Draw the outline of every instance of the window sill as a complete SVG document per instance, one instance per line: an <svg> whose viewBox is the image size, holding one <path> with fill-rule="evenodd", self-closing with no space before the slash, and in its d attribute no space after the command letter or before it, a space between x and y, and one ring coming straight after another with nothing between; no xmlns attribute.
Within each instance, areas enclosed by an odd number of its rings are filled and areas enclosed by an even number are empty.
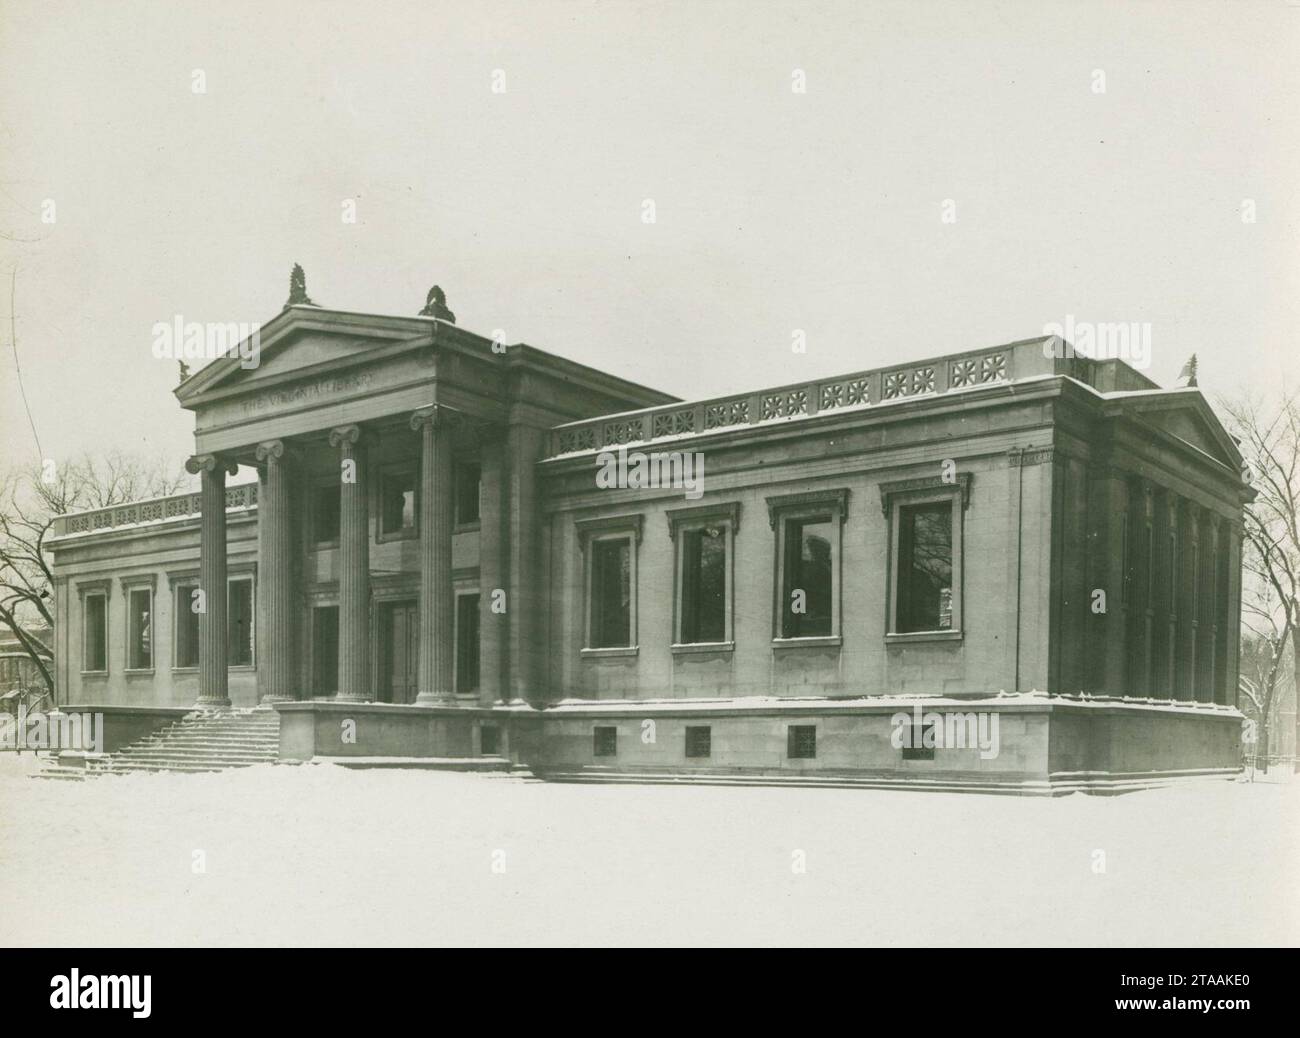
<svg viewBox="0 0 1300 1038"><path fill-rule="evenodd" d="M109 673L107 670L84 670L79 672L81 677L90 677L94 678L103 677L107 677Z"/></svg>
<svg viewBox="0 0 1300 1038"><path fill-rule="evenodd" d="M579 651L582 659L594 659L612 657L634 657L639 655L639 646L623 647L584 648Z"/></svg>
<svg viewBox="0 0 1300 1038"><path fill-rule="evenodd" d="M387 532L381 532L376 535L376 543L381 544L413 540L418 540L418 529Z"/></svg>
<svg viewBox="0 0 1300 1038"><path fill-rule="evenodd" d="M671 652L675 655L704 654L716 654L733 653L735 649L734 641L720 642L674 643L670 646Z"/></svg>
<svg viewBox="0 0 1300 1038"><path fill-rule="evenodd" d="M887 633L885 637L886 645L901 645L917 643L946 642L961 642L964 634L959 630L938 630L903 633Z"/></svg>
<svg viewBox="0 0 1300 1038"><path fill-rule="evenodd" d="M839 636L808 636L810 637L774 638L771 643L774 650L781 650L811 648L840 648L843 639Z"/></svg>
<svg viewBox="0 0 1300 1038"><path fill-rule="evenodd" d="M481 518L476 520L464 522L456 522L453 527L453 534L458 534L472 532L479 532L481 529Z"/></svg>
<svg viewBox="0 0 1300 1038"><path fill-rule="evenodd" d="M199 669L196 664L192 666L172 666L172 673L186 674L197 674Z"/></svg>
<svg viewBox="0 0 1300 1038"><path fill-rule="evenodd" d="M155 672L154 668L150 667L137 667L135 668L124 668L123 674L128 677L137 676L152 676Z"/></svg>

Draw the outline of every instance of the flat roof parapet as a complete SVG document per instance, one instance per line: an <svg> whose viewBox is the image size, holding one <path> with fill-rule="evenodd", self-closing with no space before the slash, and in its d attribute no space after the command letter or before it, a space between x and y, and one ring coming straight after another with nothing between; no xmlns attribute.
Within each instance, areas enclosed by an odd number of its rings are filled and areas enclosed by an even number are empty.
<svg viewBox="0 0 1300 1038"><path fill-rule="evenodd" d="M560 456L813 416L828 412L871 408L878 405L1054 375L1072 376L1092 385L1095 380L1095 362L1063 348L1061 340L1048 335L1011 343L880 368L692 402L681 402L566 423L552 428L547 458Z"/></svg>
<svg viewBox="0 0 1300 1038"><path fill-rule="evenodd" d="M52 526L53 538L79 534L90 533L105 529L181 520L197 517L201 514L201 496L199 492L189 492L136 502L126 502L102 508L67 514L56 518ZM229 487L225 491L227 509L253 509L257 507L258 483L254 481Z"/></svg>

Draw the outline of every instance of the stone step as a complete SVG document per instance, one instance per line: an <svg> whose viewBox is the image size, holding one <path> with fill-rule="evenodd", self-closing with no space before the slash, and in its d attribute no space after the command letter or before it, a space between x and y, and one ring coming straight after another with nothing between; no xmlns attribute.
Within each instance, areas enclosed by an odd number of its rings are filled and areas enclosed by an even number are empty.
<svg viewBox="0 0 1300 1038"><path fill-rule="evenodd" d="M199 761L210 762L251 763L272 762L278 758L273 754L257 754L243 753L239 754L159 751L154 753L136 753L115 757L114 762L147 762L174 761L180 763Z"/></svg>
<svg viewBox="0 0 1300 1038"><path fill-rule="evenodd" d="M279 716L273 711L260 710L194 714L122 747L112 754L75 760L50 759L32 776L67 780L99 775L139 772L210 772L277 762L279 747Z"/></svg>

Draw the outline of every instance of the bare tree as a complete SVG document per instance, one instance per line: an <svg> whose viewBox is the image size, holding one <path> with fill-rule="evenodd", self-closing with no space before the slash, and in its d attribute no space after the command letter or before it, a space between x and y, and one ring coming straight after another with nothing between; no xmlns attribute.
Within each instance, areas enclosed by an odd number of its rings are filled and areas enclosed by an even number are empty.
<svg viewBox="0 0 1300 1038"><path fill-rule="evenodd" d="M1300 403L1294 393L1284 391L1274 403L1248 398L1223 404L1247 467L1246 474L1258 494L1256 500L1246 508L1243 533L1243 637L1258 640L1261 666L1242 689L1260 712L1261 725L1268 725L1278 680L1290 669L1291 685L1300 698L1300 639L1296 628L1300 625ZM1297 746L1300 750L1300 710L1297 710ZM1282 659L1289 647L1292 656L1289 669ZM1260 732L1267 753L1267 727ZM1300 770L1300 752L1295 765Z"/></svg>
<svg viewBox="0 0 1300 1038"><path fill-rule="evenodd" d="M54 693L52 632L57 619L54 608L53 581L46 545L55 518L68 513L176 493L189 482L187 476L172 469L160 459L150 460L115 451L97 459L87 455L78 460L61 465L51 461L39 466L16 468L0 474L0 623L9 630L35 665L48 692Z"/></svg>

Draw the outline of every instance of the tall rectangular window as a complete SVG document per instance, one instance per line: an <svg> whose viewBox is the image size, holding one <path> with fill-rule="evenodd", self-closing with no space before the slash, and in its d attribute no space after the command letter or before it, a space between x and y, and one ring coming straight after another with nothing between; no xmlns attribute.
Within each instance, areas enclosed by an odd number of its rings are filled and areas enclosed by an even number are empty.
<svg viewBox="0 0 1300 1038"><path fill-rule="evenodd" d="M228 666L249 666L253 665L254 639L254 610L253 583L251 578L241 578L228 581L227 614L228 636L227 661Z"/></svg>
<svg viewBox="0 0 1300 1038"><path fill-rule="evenodd" d="M727 640L727 532L723 526L714 525L683 531L682 552L681 619L680 642L685 643L723 642Z"/></svg>
<svg viewBox="0 0 1300 1038"><path fill-rule="evenodd" d="M833 634L834 568L834 549L836 530L832 517L827 515L787 520L784 525L783 605L781 634L783 638L824 637Z"/></svg>
<svg viewBox="0 0 1300 1038"><path fill-rule="evenodd" d="M127 591L127 668L134 670L147 670L153 667L152 630L152 588L132 588Z"/></svg>
<svg viewBox="0 0 1300 1038"><path fill-rule="evenodd" d="M86 593L82 598L83 614L83 670L87 672L104 672L108 671L107 650L107 596L104 592Z"/></svg>
<svg viewBox="0 0 1300 1038"><path fill-rule="evenodd" d="M180 669L197 667L199 660L198 654L199 634L199 615L195 610L195 593L199 588L194 584L177 585L175 590L174 619L175 642L173 660L173 667Z"/></svg>
<svg viewBox="0 0 1300 1038"><path fill-rule="evenodd" d="M456 689L458 693L472 693L478 690L480 682L480 644L479 617L480 595L476 593L457 595L456 600Z"/></svg>
<svg viewBox="0 0 1300 1038"><path fill-rule="evenodd" d="M900 506L899 513L897 615L896 631L900 633L948 630L953 628L953 509L950 501Z"/></svg>
<svg viewBox="0 0 1300 1038"><path fill-rule="evenodd" d="M887 642L960 640L962 636L962 530L964 513L970 494L971 474L957 472L955 481L940 477L881 484L882 503L890 522L889 606Z"/></svg>
<svg viewBox="0 0 1300 1038"><path fill-rule="evenodd" d="M456 464L454 478L455 521L458 526L480 522L480 498L481 468L479 462L462 462Z"/></svg>
<svg viewBox="0 0 1300 1038"><path fill-rule="evenodd" d="M416 473L414 467L404 467L383 472L380 477L380 534L388 536L398 536L416 531Z"/></svg>
<svg viewBox="0 0 1300 1038"><path fill-rule="evenodd" d="M632 542L630 537L600 539L593 542L591 549L591 604L590 627L592 648L627 647L632 644L631 635L632 574L631 570Z"/></svg>

